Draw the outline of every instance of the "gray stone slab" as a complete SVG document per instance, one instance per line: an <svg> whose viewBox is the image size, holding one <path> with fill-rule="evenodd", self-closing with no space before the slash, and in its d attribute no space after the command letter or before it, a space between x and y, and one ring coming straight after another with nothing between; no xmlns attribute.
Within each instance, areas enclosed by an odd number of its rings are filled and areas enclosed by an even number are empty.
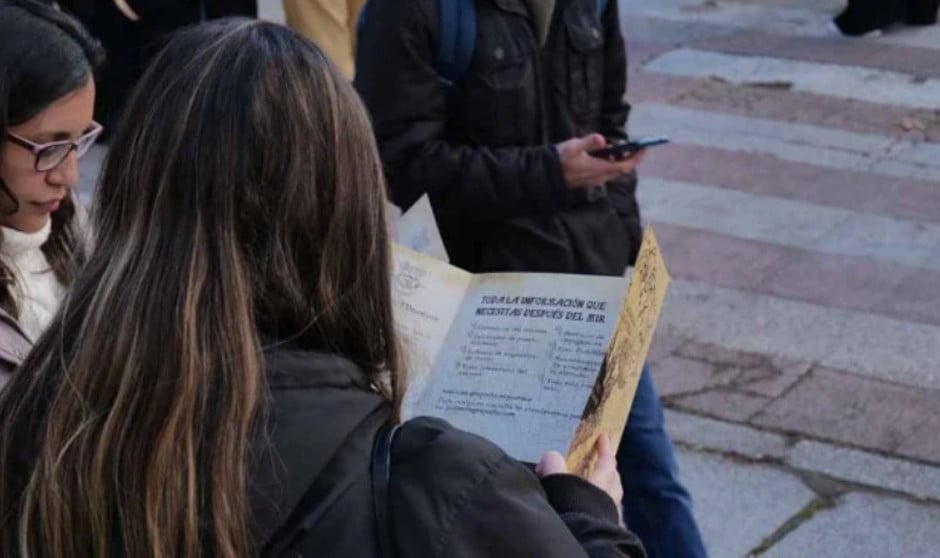
<svg viewBox="0 0 940 558"><path fill-rule="evenodd" d="M784 437L748 427L671 410L666 410L666 428L672 440L680 444L734 454L753 459L783 459L787 451L787 442Z"/></svg>
<svg viewBox="0 0 940 558"><path fill-rule="evenodd" d="M937 367L937 341L940 337L940 327L888 318L870 313L846 310L781 298L742 292L738 290L678 279L673 281L658 327L667 334L737 350L786 356L794 359L817 362L825 366L907 385L940 389L940 371Z"/></svg>
<svg viewBox="0 0 940 558"><path fill-rule="evenodd" d="M744 117L653 103L641 103L635 106L631 116L631 131L636 135L654 134L667 135L680 143L737 151L772 154L780 159L800 163L807 163L840 170L868 172L886 176L940 181L940 144L899 141L889 137L836 130L821 126L788 123L769 119Z"/></svg>
<svg viewBox="0 0 940 558"><path fill-rule="evenodd" d="M776 544L761 558L804 558L812 556L824 556L828 558L848 558L881 557L888 558L937 556L940 548L940 508L915 504L902 500L892 499L870 494L852 493L840 499L837 506L820 512Z"/></svg>
<svg viewBox="0 0 940 558"><path fill-rule="evenodd" d="M911 434L907 438L903 444L897 449L898 454L935 463L940 464L940 414L935 414L929 418Z"/></svg>
<svg viewBox="0 0 940 558"><path fill-rule="evenodd" d="M652 370L658 392L661 397L668 397L695 392L717 385L727 385L732 378L722 377L716 373L716 366L706 362L674 356L669 356L658 362Z"/></svg>
<svg viewBox="0 0 940 558"><path fill-rule="evenodd" d="M758 395L721 388L707 391L701 393L681 396L671 401L678 407L716 418L737 422L746 422L759 413L768 405L771 399Z"/></svg>
<svg viewBox="0 0 940 558"><path fill-rule="evenodd" d="M684 48L672 51L647 64L646 68L651 71L689 77L708 78L717 78L736 84L785 83L793 90L850 99L927 109L935 109L940 92L940 79L915 80L911 74L863 67L782 59L763 56L748 56Z"/></svg>
<svg viewBox="0 0 940 558"><path fill-rule="evenodd" d="M710 555L716 558L742 558L812 501L816 495L794 476L766 466L741 464L721 457L684 450L679 452L680 468L683 480L692 494L695 504L695 513Z"/></svg>
<svg viewBox="0 0 940 558"><path fill-rule="evenodd" d="M898 265L940 271L940 265L933 256L940 243L940 226L898 219L790 200L775 198L708 185L683 182L646 176L637 196L645 216L653 221L695 228L730 236L841 256L858 256Z"/></svg>
<svg viewBox="0 0 940 558"><path fill-rule="evenodd" d="M815 1L811 3L786 2L773 5L765 0L729 2L709 2L702 0L659 0L655 2L640 0L621 1L624 18L629 29L640 31L653 23L672 24L672 29L682 26L689 28L688 33L679 36L685 41L710 33L714 35L729 34L734 30L836 40L827 28L828 21L844 7L844 2ZM871 45L888 44L940 50L940 29L934 26L902 28L877 38L866 39ZM654 34L649 32L644 35L656 39Z"/></svg>
<svg viewBox="0 0 940 558"><path fill-rule="evenodd" d="M887 457L859 450L838 447L813 441L799 441L786 458L789 465L799 469L825 474L845 481L899 492L920 498L940 501L940 468Z"/></svg>
<svg viewBox="0 0 940 558"><path fill-rule="evenodd" d="M652 342L647 360L653 365L662 360L667 358L675 352L686 341L680 338L673 337L657 332Z"/></svg>
<svg viewBox="0 0 940 558"><path fill-rule="evenodd" d="M891 384L839 371L815 368L801 383L766 407L752 422L758 425L784 431L800 432L819 439L833 440L856 447L864 447L886 452L893 452L930 416L940 414L940 391Z"/></svg>
<svg viewBox="0 0 940 558"><path fill-rule="evenodd" d="M807 374L812 367L812 363L783 357L772 357L768 366L760 370L764 375L758 379L749 382L741 386L743 390L772 398L779 397Z"/></svg>

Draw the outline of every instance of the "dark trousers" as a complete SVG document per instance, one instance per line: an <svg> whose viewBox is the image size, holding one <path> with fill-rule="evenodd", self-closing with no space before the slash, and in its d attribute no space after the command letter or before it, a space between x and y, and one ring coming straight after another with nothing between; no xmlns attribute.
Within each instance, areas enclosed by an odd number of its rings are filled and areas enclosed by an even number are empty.
<svg viewBox="0 0 940 558"><path fill-rule="evenodd" d="M118 119L133 88L145 70L149 62L175 30L202 20L228 16L256 17L257 13L257 0L155 0L154 6L160 7L143 14L139 22L131 22L119 11L112 0L60 0L59 4L78 18L101 43L107 54L107 61L97 77L98 87L95 111L96 117L105 127L105 138Z"/></svg>
<svg viewBox="0 0 940 558"><path fill-rule="evenodd" d="M624 518L627 525L640 539L646 548L649 558L705 558L707 554L699 531L693 516L691 497L678 480L678 469L672 445L664 429L663 410L649 368L645 367L642 374L623 438L617 454L618 468L624 487Z"/></svg>
<svg viewBox="0 0 940 558"><path fill-rule="evenodd" d="M835 18L835 22L843 33L850 35L861 35L876 30L885 28L896 23L904 23L912 25L930 25L936 23L940 6L940 0L849 0L847 7Z"/></svg>

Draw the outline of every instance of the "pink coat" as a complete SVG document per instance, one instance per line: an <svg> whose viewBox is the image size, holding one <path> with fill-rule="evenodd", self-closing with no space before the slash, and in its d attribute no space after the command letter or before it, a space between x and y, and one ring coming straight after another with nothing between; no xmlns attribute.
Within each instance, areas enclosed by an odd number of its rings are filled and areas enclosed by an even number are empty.
<svg viewBox="0 0 940 558"><path fill-rule="evenodd" d="M0 389L2 389L10 379L13 373L25 359L32 346L32 341L12 316L0 308Z"/></svg>

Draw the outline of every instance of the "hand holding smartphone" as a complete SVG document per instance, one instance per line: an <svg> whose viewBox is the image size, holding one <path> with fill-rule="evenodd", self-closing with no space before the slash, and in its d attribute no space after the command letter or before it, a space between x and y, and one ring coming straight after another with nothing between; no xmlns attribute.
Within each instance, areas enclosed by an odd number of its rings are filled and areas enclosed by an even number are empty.
<svg viewBox="0 0 940 558"><path fill-rule="evenodd" d="M642 137L626 142L611 144L603 148L594 150L587 152L591 156L607 160L622 161L645 149L652 147L669 143L668 138L662 137Z"/></svg>

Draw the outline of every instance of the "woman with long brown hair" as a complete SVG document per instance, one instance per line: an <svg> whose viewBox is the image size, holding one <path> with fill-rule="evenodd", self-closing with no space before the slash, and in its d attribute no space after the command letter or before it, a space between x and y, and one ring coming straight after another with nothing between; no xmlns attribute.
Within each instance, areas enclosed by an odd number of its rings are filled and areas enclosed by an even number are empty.
<svg viewBox="0 0 940 558"><path fill-rule="evenodd" d="M53 8L31 0L0 0L0 173L0 386L5 384L54 315L72 277L79 241L75 218L77 209L71 193L78 181L78 159L94 142L102 128L92 121L95 94L93 71L102 58L99 47L77 22Z"/></svg>
<svg viewBox="0 0 940 558"><path fill-rule="evenodd" d="M394 420L403 384L392 317L382 174L367 117L352 89L317 48L283 27L248 21L227 21L181 32L158 56L134 94L106 161L92 215L97 242L58 316L0 400L0 549L2 556L107 557L379 556L383 540L400 556L642 556L636 539L617 524L616 496L618 482L610 446L601 446L594 485L562 473L539 477L489 443L432 419L410 420L394 440L386 507L378 506L370 466L375 433ZM561 471L557 454L542 463L541 474Z"/></svg>

